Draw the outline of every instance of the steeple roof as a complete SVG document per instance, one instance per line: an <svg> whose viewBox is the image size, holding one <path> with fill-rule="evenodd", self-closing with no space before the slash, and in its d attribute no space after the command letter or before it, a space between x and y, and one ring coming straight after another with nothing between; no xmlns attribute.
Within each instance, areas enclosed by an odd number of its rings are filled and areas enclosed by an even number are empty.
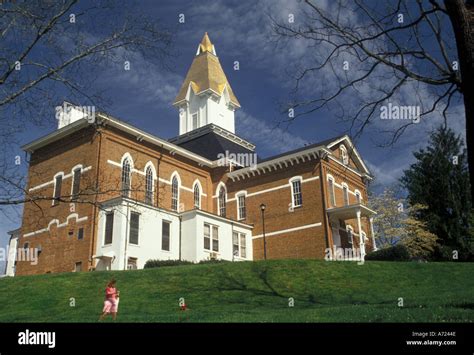
<svg viewBox="0 0 474 355"><path fill-rule="evenodd" d="M198 50L179 92L173 103L176 104L185 99L189 87L190 85L195 95L210 89L217 95L222 96L226 87L230 102L237 107L240 107L240 104L233 92L233 91L220 64L218 57L216 56L214 47L209 38L207 31L198 47Z"/></svg>

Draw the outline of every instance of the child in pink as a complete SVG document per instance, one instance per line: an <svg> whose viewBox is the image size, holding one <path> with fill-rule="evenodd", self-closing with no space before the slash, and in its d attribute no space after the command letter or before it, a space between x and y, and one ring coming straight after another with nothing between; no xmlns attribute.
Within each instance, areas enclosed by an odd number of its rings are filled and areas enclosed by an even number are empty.
<svg viewBox="0 0 474 355"><path fill-rule="evenodd" d="M111 280L107 285L105 292L105 297L103 310L102 314L98 320L103 320L106 315L111 314L113 319L116 320L116 316L118 309L119 295L119 291L117 291L115 286L117 281Z"/></svg>

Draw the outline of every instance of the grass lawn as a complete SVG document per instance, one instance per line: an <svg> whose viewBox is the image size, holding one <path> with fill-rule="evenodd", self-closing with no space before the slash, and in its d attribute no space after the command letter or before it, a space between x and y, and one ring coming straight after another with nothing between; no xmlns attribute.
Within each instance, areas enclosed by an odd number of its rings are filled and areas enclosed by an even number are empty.
<svg viewBox="0 0 474 355"><path fill-rule="evenodd" d="M103 295L106 282L113 277L117 279L117 288L121 293L118 321L127 322L474 322L474 264L464 263L368 262L361 266L354 262L330 262L310 260L275 260L267 261L179 266L144 270L56 274L7 278L0 279L0 322L96 322L103 306ZM181 297L185 299L189 311L179 311L178 302ZM294 307L289 307L289 297L294 298ZM398 306L399 298L403 298L403 307ZM75 298L75 306L71 307L71 298Z"/></svg>

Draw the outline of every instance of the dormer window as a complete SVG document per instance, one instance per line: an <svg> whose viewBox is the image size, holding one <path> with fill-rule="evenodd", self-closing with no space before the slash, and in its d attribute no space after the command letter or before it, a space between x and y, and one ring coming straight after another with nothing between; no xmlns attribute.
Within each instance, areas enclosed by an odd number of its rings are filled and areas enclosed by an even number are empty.
<svg viewBox="0 0 474 355"><path fill-rule="evenodd" d="M340 155L341 161L342 161L344 165L348 165L349 161L347 151L344 145L341 145L340 148Z"/></svg>

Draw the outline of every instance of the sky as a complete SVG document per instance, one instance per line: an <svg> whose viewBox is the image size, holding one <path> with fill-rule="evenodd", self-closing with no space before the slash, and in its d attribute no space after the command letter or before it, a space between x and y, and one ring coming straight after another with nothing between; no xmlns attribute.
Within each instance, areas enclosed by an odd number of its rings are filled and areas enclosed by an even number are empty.
<svg viewBox="0 0 474 355"><path fill-rule="evenodd" d="M172 33L173 57L166 61L166 66L157 58L146 58L138 54L121 53L130 63L130 71L124 71L122 65L109 65L98 70L93 84L95 89L102 91L110 103L107 107L108 113L161 138L170 138L178 135L178 111L171 104L177 93L191 63L204 33L208 33L232 88L242 107L236 113L236 133L256 145L258 154L265 157L280 153L343 134L350 133L348 123L340 121L333 110L325 109L297 119L289 125L281 124L286 117L282 113L281 104L289 101L294 84L294 77L291 72L294 63L304 60L311 60L324 52L325 48L315 48L300 40L277 43L271 27L270 17L284 22L293 13L296 25L302 18L300 1L271 0L251 1L215 0L192 1L178 0L145 0L136 3L140 10ZM400 122L376 121L367 127L363 135L355 141L356 147L375 178L370 189L379 193L384 187L393 185L414 160L412 152L426 145L429 132L442 122L441 115L435 113L421 123L408 129L397 143L389 148L380 146L380 132L387 125L396 125ZM19 144L13 150L21 154L20 146L54 130L57 124L53 106L46 125L27 130L20 135ZM301 89L310 95L317 90L328 90L334 85L329 72L320 71ZM464 134L464 112L459 98L453 102L449 124L456 132ZM21 212L17 212L7 217L0 215L0 245L6 241L6 232L19 227ZM408 85L395 100L406 105L416 105L414 87ZM79 19L76 24L81 32L94 36L100 17L94 26L86 25ZM364 83L359 92L361 96L371 96L370 83ZM421 95L426 101L437 96L423 88ZM352 110L352 98L348 96L343 103L345 110ZM359 20L355 14L347 13L347 20L356 24ZM332 2L318 1L321 6L330 9ZM239 70L234 70L234 61L239 61ZM184 23L179 22L180 14L184 15ZM3 268L0 261L0 274Z"/></svg>

